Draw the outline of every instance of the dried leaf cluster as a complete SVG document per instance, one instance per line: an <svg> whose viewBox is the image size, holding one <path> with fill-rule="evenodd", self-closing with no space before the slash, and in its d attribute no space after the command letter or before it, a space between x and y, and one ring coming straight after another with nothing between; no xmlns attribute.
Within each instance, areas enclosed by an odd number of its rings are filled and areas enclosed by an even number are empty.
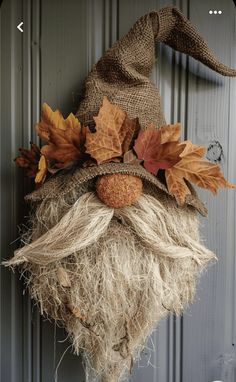
<svg viewBox="0 0 236 382"><path fill-rule="evenodd" d="M162 126L158 130L154 124L148 125L146 129L141 129L137 118L131 120L126 113L116 105L111 104L105 96L98 115L94 117L96 129L94 133L87 127L81 126L80 121L71 113L65 120L58 110L54 112L45 102L42 107L41 121L36 124L36 130L39 137L47 143L41 149L34 144L31 144L31 150L20 149L22 155L15 159L18 166L25 168L27 177L35 178L35 183L42 184L49 173L53 174L62 169L69 168L73 166L82 167L97 165L108 162L121 162L133 164L141 164L151 173L158 177L159 170L164 170L168 191L174 196L179 204L183 204L187 195L191 193L185 181L188 181L216 193L219 187L234 187L226 181L217 164L213 164L203 158L205 151L203 146L193 144L189 141L180 142L180 124Z"/></svg>
<svg viewBox="0 0 236 382"><path fill-rule="evenodd" d="M162 126L158 130L154 125L150 124L146 130L140 131L139 135L135 142L134 149L137 155L138 159L143 161L143 165L147 170L157 176L160 169L165 170L165 177L168 190L175 198L180 206L184 203L187 195L192 193L187 185L186 181L193 183L200 187L207 189L216 194L218 188L221 187L235 188L224 177L220 169L220 166L212 163L207 160L203 159L205 152L205 148L200 145L194 145L189 139L180 143L180 124Z"/></svg>
<svg viewBox="0 0 236 382"><path fill-rule="evenodd" d="M21 155L15 159L17 165L20 167L24 168L26 176L30 178L35 178L37 174L38 170L38 166L40 158L40 150L36 144L32 143L31 144L31 148L29 149L20 148L19 150Z"/></svg>

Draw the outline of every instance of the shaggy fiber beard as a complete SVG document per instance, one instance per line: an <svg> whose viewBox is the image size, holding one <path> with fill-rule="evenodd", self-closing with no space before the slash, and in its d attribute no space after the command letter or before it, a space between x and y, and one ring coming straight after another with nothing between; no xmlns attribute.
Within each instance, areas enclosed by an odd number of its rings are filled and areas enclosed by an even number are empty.
<svg viewBox="0 0 236 382"><path fill-rule="evenodd" d="M34 224L29 243L17 251L13 259L8 262L10 266L21 265L22 272L26 274L31 295L39 304L41 312L63 323L72 341L75 352L82 354L85 366L86 381L116 382L124 379L132 368L133 362L144 345L146 340L158 323L168 312L181 313L185 305L194 299L196 277L199 272L214 255L199 242L198 220L192 207L177 207L173 199L161 192L158 199L149 194L143 193L136 204L118 209L109 208L100 201L94 192L88 192L77 199L71 196L70 202L63 200L43 202L36 211L37 223L34 217ZM63 268L70 279L70 286L62 286L58 278L58 270Z"/></svg>

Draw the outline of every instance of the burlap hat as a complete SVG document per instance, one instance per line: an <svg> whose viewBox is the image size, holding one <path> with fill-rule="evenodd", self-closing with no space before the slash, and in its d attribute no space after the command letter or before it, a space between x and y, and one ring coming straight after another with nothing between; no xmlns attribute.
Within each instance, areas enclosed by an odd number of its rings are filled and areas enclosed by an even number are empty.
<svg viewBox="0 0 236 382"><path fill-rule="evenodd" d="M85 90L84 97L79 107L77 114L78 119L85 125L94 126L93 116L97 114L102 103L103 97L107 96L110 102L122 108L130 118L139 118L140 125L143 129L150 123L154 123L158 127L166 124L165 118L162 112L160 95L156 86L148 79L154 64L155 56L155 46L156 42L162 42L179 51L187 54L198 60L220 74L227 76L236 76L236 70L230 68L221 63L213 54L195 28L176 7L168 6L158 11L154 11L140 18L123 38L114 44L112 48L108 50L92 69L85 82ZM119 173L135 175L164 191L168 193L166 186L153 175L148 172L140 165L121 163L107 163L97 166L72 170L68 173L63 172L51 178L39 189L26 196L27 201L39 201L45 198L56 198L59 192L65 194L76 188L83 186L84 193L88 187L88 183L100 175ZM186 203L192 205L202 214L206 215L206 210L192 187L192 195L188 195Z"/></svg>

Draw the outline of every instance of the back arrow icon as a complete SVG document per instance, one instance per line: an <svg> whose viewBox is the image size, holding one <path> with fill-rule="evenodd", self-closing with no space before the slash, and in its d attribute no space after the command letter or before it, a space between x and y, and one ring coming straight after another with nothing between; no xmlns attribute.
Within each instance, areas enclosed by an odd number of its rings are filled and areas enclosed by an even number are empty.
<svg viewBox="0 0 236 382"><path fill-rule="evenodd" d="M21 28L23 24L23 22L21 22L17 27L17 29L21 32L23 32L23 29Z"/></svg>

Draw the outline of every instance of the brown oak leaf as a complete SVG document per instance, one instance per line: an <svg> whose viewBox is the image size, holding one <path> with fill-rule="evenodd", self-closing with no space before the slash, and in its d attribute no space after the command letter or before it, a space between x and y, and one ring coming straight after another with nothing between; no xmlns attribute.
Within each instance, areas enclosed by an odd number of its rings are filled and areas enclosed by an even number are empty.
<svg viewBox="0 0 236 382"><path fill-rule="evenodd" d="M185 141L178 145L182 148L182 152L180 155L181 160L165 171L165 175L168 189L171 194L176 198L178 204L182 205L185 201L187 195L191 193L185 181L186 180L197 185L198 186L210 190L214 195L220 187L234 188L235 187L225 179L220 169L220 166L212 163L202 158L205 152L205 148L202 146L193 144L189 141Z"/></svg>
<svg viewBox="0 0 236 382"><path fill-rule="evenodd" d="M180 160L180 155L184 148L180 146L178 142L180 137L180 124L170 125L166 125L161 127L157 129L155 125L151 124L145 129L140 130L138 137L135 142L134 150L137 153L138 159L143 161L143 164L147 171L157 175L159 169L167 169L171 167Z"/></svg>
<svg viewBox="0 0 236 382"><path fill-rule="evenodd" d="M86 135L86 153L90 154L96 160L97 164L105 163L119 157L121 157L124 152L128 151L132 144L139 127L137 119L132 120L128 118L126 113L116 105L111 104L105 96L103 102L98 114L94 119L96 126L96 132L93 133L88 131Z"/></svg>
<svg viewBox="0 0 236 382"><path fill-rule="evenodd" d="M24 168L26 176L30 178L35 178L36 175L38 171L38 165L40 158L40 148L36 145L37 144L31 143L31 147L30 149L20 148L19 150L21 154L21 155L14 159L16 163L19 167Z"/></svg>
<svg viewBox="0 0 236 382"><path fill-rule="evenodd" d="M71 162L82 160L84 153L84 146L87 128L81 126L79 120L71 113L65 120L58 110L54 112L45 102L42 108L41 121L36 126L39 137L48 142L48 144L42 147L41 152L50 162L53 167L60 168Z"/></svg>

